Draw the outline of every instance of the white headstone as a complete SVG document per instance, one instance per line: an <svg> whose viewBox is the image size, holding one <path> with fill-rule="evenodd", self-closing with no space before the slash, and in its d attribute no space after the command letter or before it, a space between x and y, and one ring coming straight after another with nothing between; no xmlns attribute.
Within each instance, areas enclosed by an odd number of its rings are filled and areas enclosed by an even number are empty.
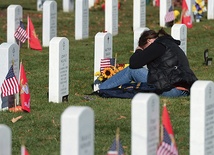
<svg viewBox="0 0 214 155"><path fill-rule="evenodd" d="M190 155L213 155L214 153L214 146L213 148L214 142L214 82L212 81L206 81L198 80L193 84L191 88L190 101Z"/></svg>
<svg viewBox="0 0 214 155"><path fill-rule="evenodd" d="M149 30L149 28L145 27L140 27L142 28L138 28L134 30L134 47L133 51L135 52L135 51L138 46L139 39L141 35L145 30Z"/></svg>
<svg viewBox="0 0 214 155"><path fill-rule="evenodd" d="M167 13L169 9L172 4L172 1L170 0L160 0L159 16L159 22L161 27L165 27L166 25L165 19L166 13Z"/></svg>
<svg viewBox="0 0 214 155"><path fill-rule="evenodd" d="M145 27L146 25L146 0L134 0L133 3L134 7L133 5L133 31L134 31L138 28Z"/></svg>
<svg viewBox="0 0 214 155"><path fill-rule="evenodd" d="M89 0L89 8L93 7L95 2L95 0Z"/></svg>
<svg viewBox="0 0 214 155"><path fill-rule="evenodd" d="M67 38L63 37L55 37L50 41L49 56L49 102L53 102L58 103L65 101L67 101L69 92L69 42Z"/></svg>
<svg viewBox="0 0 214 155"><path fill-rule="evenodd" d="M114 36L118 34L118 0L109 0L105 2L105 31L106 31L112 34L112 36Z"/></svg>
<svg viewBox="0 0 214 155"><path fill-rule="evenodd" d="M214 1L212 0L208 0L207 3L207 19L214 19Z"/></svg>
<svg viewBox="0 0 214 155"><path fill-rule="evenodd" d="M75 40L81 40L87 38L88 38L89 34L89 13L88 0L76 0L75 3Z"/></svg>
<svg viewBox="0 0 214 155"><path fill-rule="evenodd" d="M60 134L61 140L61 146L60 154L62 155L66 155L70 154L75 155L94 155L94 114L93 110L89 107L74 106L70 106L62 113L61 118L61 136Z"/></svg>
<svg viewBox="0 0 214 155"><path fill-rule="evenodd" d="M63 0L63 12L73 12L74 10L74 0Z"/></svg>
<svg viewBox="0 0 214 155"><path fill-rule="evenodd" d="M139 93L134 96L134 97L131 102L131 150L131 154L136 155L156 155L156 153L159 141L159 115L160 111L159 104L159 98L156 94L150 93Z"/></svg>
<svg viewBox="0 0 214 155"><path fill-rule="evenodd" d="M23 13L23 11L22 6L18 5L9 5L7 9L7 42L10 43L16 43L16 40L14 36L15 31L16 31L20 24L20 21L22 21Z"/></svg>
<svg viewBox="0 0 214 155"><path fill-rule="evenodd" d="M37 0L37 11L42 11L43 9L43 3L47 0Z"/></svg>
<svg viewBox="0 0 214 155"><path fill-rule="evenodd" d="M19 46L15 43L2 43L0 46L0 64L1 68L0 77L0 86L1 86L12 64L13 64L14 73L18 81L19 77L19 57L20 53L19 50ZM8 106L13 104L14 102L14 97L12 96L7 96L5 97L1 97L0 102L0 110L8 109ZM2 93L0 89L0 94Z"/></svg>
<svg viewBox="0 0 214 155"><path fill-rule="evenodd" d="M107 32L98 32L95 36L95 40L94 57L94 74L99 71L100 71L100 63L101 59L106 58L112 58L112 50L113 52L112 45L112 34L111 34ZM98 90L98 85L99 87L100 82L98 81L96 76L94 76L94 91Z"/></svg>
<svg viewBox="0 0 214 155"><path fill-rule="evenodd" d="M184 52L187 56L187 28L185 24L175 24L172 26L171 33L172 37L177 40L180 40L181 42L180 47Z"/></svg>
<svg viewBox="0 0 214 155"><path fill-rule="evenodd" d="M56 1L45 1L43 5L43 18L42 37L43 45L44 47L48 47L51 39L52 39L52 38L57 36L57 5Z"/></svg>
<svg viewBox="0 0 214 155"><path fill-rule="evenodd" d="M0 125L0 155L12 155L12 134L11 130L7 125L1 124Z"/></svg>

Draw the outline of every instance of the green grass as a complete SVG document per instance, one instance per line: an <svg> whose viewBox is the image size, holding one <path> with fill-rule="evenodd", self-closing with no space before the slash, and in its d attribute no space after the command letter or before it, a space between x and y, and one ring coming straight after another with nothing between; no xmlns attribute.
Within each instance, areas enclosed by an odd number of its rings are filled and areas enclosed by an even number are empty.
<svg viewBox="0 0 214 155"><path fill-rule="evenodd" d="M100 10L96 11L90 11L89 16L90 20L89 29L89 39L76 41L74 38L74 13L66 13L62 12L62 0L57 0L58 12L58 29L57 33L59 37L67 37L69 40L70 50L69 99L68 103L63 103L57 104L48 102L47 94L48 88L48 68L49 48L43 48L42 52L32 50L27 48L27 43L24 44L20 52L20 58L23 62L29 83L31 95L31 113L20 113L0 112L0 124L6 124L12 129L12 141L13 155L20 154L20 149L21 143L25 143L31 155L56 155L60 154L60 118L63 111L70 106L89 106L94 110L95 116L95 155L105 155L115 136L116 128L120 126L120 134L125 151L127 155L131 154L131 99L106 99L95 96L89 101L84 99L85 94L92 93L91 84L93 83L94 65L94 38L96 33L104 30L104 12ZM187 55L192 69L200 80L210 80L214 81L213 65L209 66L202 65L203 61L203 51L208 48L209 50L209 57L214 57L214 48L213 43L214 37L214 25L213 20L207 20L205 16L201 23L194 23L192 30L188 28L187 51ZM163 100L167 100L167 105L170 115L175 135L176 142L181 155L189 155L189 139L190 101L190 97L174 98L166 98L160 97L161 105L163 105ZM123 0L121 8L119 11L119 34L113 37L113 54L118 53L118 63L128 63L129 58L133 49L133 34L132 27L133 5L131 0ZM42 40L42 12L36 12L36 1L32 0L24 0L20 1L14 0L1 1L0 8L0 43L6 42L7 22L7 7L11 4L20 4L23 8L23 21L26 26L27 15L29 15L35 27L36 32L39 36L39 39ZM159 8L154 7L150 4L147 5L146 18L147 27L151 29L159 30ZM12 124L11 119L20 115L24 117L14 124ZM170 28L164 29L170 33Z"/></svg>

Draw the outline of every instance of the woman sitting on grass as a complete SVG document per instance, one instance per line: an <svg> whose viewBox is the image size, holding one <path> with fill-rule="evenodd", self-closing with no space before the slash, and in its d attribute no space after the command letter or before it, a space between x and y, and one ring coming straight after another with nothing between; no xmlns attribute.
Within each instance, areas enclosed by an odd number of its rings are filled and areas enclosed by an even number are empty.
<svg viewBox="0 0 214 155"><path fill-rule="evenodd" d="M109 89L117 87L121 85L129 83L133 81L137 83L140 82L154 86L156 90L154 92L159 95L167 97L171 97L188 96L190 93L190 88L197 79L194 73L190 68L188 60L185 54L179 46L181 41L174 39L162 29L157 32L150 30L144 31L139 38L138 47L135 52L130 58L129 63L130 65L110 78L104 82L100 84L99 89ZM147 68L142 66L147 65Z"/></svg>

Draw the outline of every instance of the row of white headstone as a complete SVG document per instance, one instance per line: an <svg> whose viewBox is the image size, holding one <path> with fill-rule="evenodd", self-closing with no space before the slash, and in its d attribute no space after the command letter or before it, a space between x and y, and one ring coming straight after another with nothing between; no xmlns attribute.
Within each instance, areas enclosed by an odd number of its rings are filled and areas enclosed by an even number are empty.
<svg viewBox="0 0 214 155"><path fill-rule="evenodd" d="M191 88L190 103L190 134L189 149L190 155L210 155L214 154L214 149L213 145L214 141L214 81L205 81L197 80ZM156 155L157 148L159 143L159 131L160 127L159 123L160 109L160 98L156 94L150 93L139 93L134 96L131 102L131 154L136 155ZM60 149L60 155L66 155L71 153L74 155L94 155L95 120L94 111L90 107L84 106L70 106L64 110L61 116ZM0 127L0 154L4 154L11 155L12 143L12 136L11 129L7 125L1 124Z"/></svg>
<svg viewBox="0 0 214 155"><path fill-rule="evenodd" d="M55 37L50 40L49 54L49 102L53 102L58 103L66 101L68 101L69 87L69 42L67 38L63 37ZM0 51L1 55L0 60L1 71L0 76L0 83L3 83L8 71L12 64L13 64L14 72L17 79L19 79L19 73L20 53L19 46L15 43L3 43L1 44L0 45ZM4 106L7 110L9 102L14 102L14 99L10 99L11 96L2 97L1 95L0 106L0 110L4 110Z"/></svg>
<svg viewBox="0 0 214 155"><path fill-rule="evenodd" d="M48 47L49 43L52 38L57 36L57 2L53 0L49 1L44 1L43 7L42 38L42 43L43 47ZM89 34L89 15L88 0L77 0L75 3L75 39L78 40L88 38ZM23 11L22 6L18 5L10 5L7 10L7 42L15 43L14 33L18 27L23 17ZM105 18L105 31L109 32L114 36L118 34L118 0L110 0L106 1ZM133 30L135 30L142 27L146 27L146 0L134 0L133 17ZM164 5L166 6L164 10L160 12L160 17L164 17L167 11L166 12L168 6ZM160 18L163 22L165 20Z"/></svg>
<svg viewBox="0 0 214 155"><path fill-rule="evenodd" d="M44 47L48 47L49 43L52 38L57 36L57 5L56 1L53 0L49 1L44 1L43 7L42 38L42 44ZM77 0L75 3L75 39L78 40L88 38L89 34L89 15L88 0ZM14 34L20 23L23 17L23 11L22 6L18 5L10 5L7 10L7 42L15 43ZM118 34L118 0L110 0L106 1L105 18L105 31L109 32L114 36ZM133 32L140 28L146 27L146 0L135 0L133 7ZM166 23L164 19L166 13L168 9L171 5L171 0L166 0L168 1L163 0L160 4L160 26L164 27ZM212 7L212 2L208 3L208 8L212 8L211 11L214 15L214 2ZM209 15L210 20L213 15ZM74 1L69 1L70 4Z"/></svg>
<svg viewBox="0 0 214 155"><path fill-rule="evenodd" d="M133 1L133 30L140 27L146 27L146 0L137 0ZM165 16L167 12L172 5L172 1L170 0L160 0L159 20L160 26L165 27L166 23L165 22ZM66 12L73 12L74 10L74 0L63 0L63 11ZM212 0L208 0L210 1L207 1L207 19L214 19L214 3ZM195 1L193 0L186 0L187 5L192 15L192 19L193 18L192 7L190 6L194 5ZM37 10L40 11L43 9L39 7L41 7L45 0L37 0ZM95 0L89 0L89 7L90 9L93 5L94 7Z"/></svg>
<svg viewBox="0 0 214 155"><path fill-rule="evenodd" d="M51 39L54 37L57 37L57 5L56 1L52 0L50 1L45 1L43 5L42 37L42 43L43 47L48 47ZM75 3L76 7L75 14L75 39L78 40L88 38L89 34L89 17L88 0L77 0ZM14 34L20 23L23 17L23 11L22 6L18 5L10 5L7 9L7 42L10 43L15 43L16 41L14 37ZM110 0L106 2L105 17L105 31L107 31L113 35L117 35L118 33L118 5L117 0Z"/></svg>
<svg viewBox="0 0 214 155"><path fill-rule="evenodd" d="M64 12L73 12L74 10L74 4L75 6L74 2L75 4L74 0L62 0L63 13ZM37 11L42 11L43 9L43 3L47 0L37 0ZM93 5L94 7L95 0L89 0L89 7L90 9Z"/></svg>
<svg viewBox="0 0 214 155"><path fill-rule="evenodd" d="M43 6L43 23L42 21L43 27L42 31L43 41L42 39L44 48L49 46L49 43L52 38L57 36L57 5L55 1L46 1ZM10 43L16 43L16 38L15 40L14 34L16 30L19 26L20 25L20 21L22 21L23 17L23 9L21 5L9 5L7 9L7 42Z"/></svg>

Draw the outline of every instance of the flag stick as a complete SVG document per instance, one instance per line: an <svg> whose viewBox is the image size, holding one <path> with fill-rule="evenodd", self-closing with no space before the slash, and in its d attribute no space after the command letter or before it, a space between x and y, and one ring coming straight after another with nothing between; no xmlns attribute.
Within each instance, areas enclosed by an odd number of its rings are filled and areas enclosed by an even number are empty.
<svg viewBox="0 0 214 155"><path fill-rule="evenodd" d="M117 57L117 52L115 55L115 63L114 67L116 67Z"/></svg>
<svg viewBox="0 0 214 155"><path fill-rule="evenodd" d="M18 43L19 47L19 51L21 47L20 38ZM21 22L22 20L20 18L20 23L19 21L20 25L18 26L21 26Z"/></svg>
<svg viewBox="0 0 214 155"><path fill-rule="evenodd" d="M180 23L179 21L180 25L182 23L182 19L185 12L186 12L186 8L185 11L183 8L181 14L180 19Z"/></svg>
<svg viewBox="0 0 214 155"><path fill-rule="evenodd" d="M119 134L120 130L121 129L117 128L116 133L116 150L118 154L119 152Z"/></svg>
<svg viewBox="0 0 214 155"><path fill-rule="evenodd" d="M163 140L163 131L164 133L163 129L163 125L161 125L161 128L160 133L161 131L160 136L161 134L160 138L160 142L164 141ZM167 106L166 105L166 100L164 100L164 104L163 107Z"/></svg>
<svg viewBox="0 0 214 155"><path fill-rule="evenodd" d="M15 113L16 109L16 98L14 100L14 108L15 106L14 111ZM16 93L15 96L16 97Z"/></svg>
<svg viewBox="0 0 214 155"><path fill-rule="evenodd" d="M29 38L30 40L29 35L30 31L29 30L29 14L27 17L27 24L28 36L28 50L29 48Z"/></svg>
<svg viewBox="0 0 214 155"><path fill-rule="evenodd" d="M21 86L20 80L21 81L20 77L21 69L22 60L21 58L19 69L19 77L18 81L19 85ZM20 105L19 99L20 91L17 95L17 105ZM21 88L22 87L20 87L20 88Z"/></svg>

